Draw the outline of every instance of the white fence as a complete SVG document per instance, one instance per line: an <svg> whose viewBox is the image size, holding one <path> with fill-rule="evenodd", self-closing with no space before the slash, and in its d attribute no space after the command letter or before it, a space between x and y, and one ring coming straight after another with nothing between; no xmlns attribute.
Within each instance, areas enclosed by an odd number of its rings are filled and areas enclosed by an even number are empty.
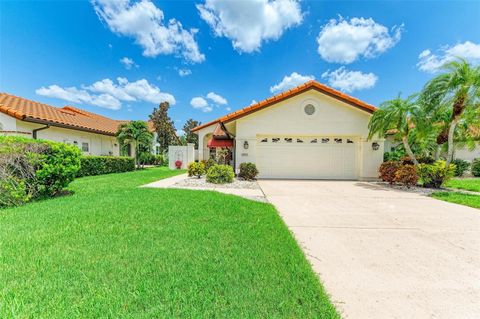
<svg viewBox="0 0 480 319"><path fill-rule="evenodd" d="M175 162L177 161L181 161L182 163L182 169L186 168L188 164L195 161L195 153L194 144L192 144L188 143L187 146L169 146L168 152L169 162L169 168L174 169L176 168Z"/></svg>

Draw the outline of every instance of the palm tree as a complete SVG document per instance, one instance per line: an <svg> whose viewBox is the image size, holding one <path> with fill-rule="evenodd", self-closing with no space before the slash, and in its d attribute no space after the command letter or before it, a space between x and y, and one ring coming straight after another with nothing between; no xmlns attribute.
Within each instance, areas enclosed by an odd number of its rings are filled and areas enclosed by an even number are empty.
<svg viewBox="0 0 480 319"><path fill-rule="evenodd" d="M118 128L117 134L116 135L118 140L121 145L132 144L134 148L135 152L135 164L138 168L138 158L140 146L144 146L150 149L152 144L153 138L153 134L149 130L147 124L143 121L133 121L121 124Z"/></svg>
<svg viewBox="0 0 480 319"><path fill-rule="evenodd" d="M448 142L447 161L447 166L451 163L455 149L454 144L455 130L458 124L462 121L468 121L469 115L476 112L480 106L480 66L475 67L470 64L464 59L458 58L457 60L444 64L442 68L443 73L435 77L426 84L422 92L422 99L432 106L440 112L447 111L450 117L437 138L438 145Z"/></svg>
<svg viewBox="0 0 480 319"><path fill-rule="evenodd" d="M385 137L386 134L393 134L395 139L401 140L408 155L411 158L415 165L419 164L410 146L409 140L418 118L416 115L420 109L417 103L414 95L404 99L399 96L395 99L387 101L381 104L379 109L375 112L371 118L368 126L369 130L369 140L375 135L381 138Z"/></svg>

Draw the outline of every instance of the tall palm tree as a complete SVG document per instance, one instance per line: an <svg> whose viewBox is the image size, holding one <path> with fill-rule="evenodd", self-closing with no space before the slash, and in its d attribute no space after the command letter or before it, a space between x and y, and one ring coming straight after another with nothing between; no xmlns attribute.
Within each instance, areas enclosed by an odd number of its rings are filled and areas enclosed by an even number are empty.
<svg viewBox="0 0 480 319"><path fill-rule="evenodd" d="M455 130L458 124L462 121L468 121L468 115L476 112L480 106L480 66L474 67L461 57L456 60L449 62L443 65L442 69L444 72L435 77L426 84L421 93L422 99L435 108L440 111L446 111L450 114L450 118L448 122L437 138L437 142L441 144L448 141L447 162L448 166L453 159Z"/></svg>
<svg viewBox="0 0 480 319"><path fill-rule="evenodd" d="M376 135L381 138L385 137L386 134L393 134L395 138L401 140L408 155L411 158L415 165L419 164L410 146L409 139L419 117L415 115L421 110L416 102L416 96L411 96L406 99L402 99L399 95L396 99L390 100L382 103L379 109L375 112L371 118L368 126L369 130L369 139Z"/></svg>
<svg viewBox="0 0 480 319"><path fill-rule="evenodd" d="M138 168L138 158L140 146L144 146L150 148L152 144L153 138L153 134L149 130L147 124L143 121L130 121L132 122L122 123L119 127L116 135L118 140L121 145L132 144L134 148L135 152L135 164Z"/></svg>

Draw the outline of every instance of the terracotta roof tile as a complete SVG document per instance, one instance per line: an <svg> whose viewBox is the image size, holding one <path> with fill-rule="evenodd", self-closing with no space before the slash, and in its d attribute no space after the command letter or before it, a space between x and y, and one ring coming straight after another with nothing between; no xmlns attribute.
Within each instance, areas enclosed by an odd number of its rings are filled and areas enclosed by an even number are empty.
<svg viewBox="0 0 480 319"><path fill-rule="evenodd" d="M37 122L74 129L92 132L107 135L115 135L119 124L126 122L112 119L71 106L65 106L61 108L54 107L43 103L37 102L5 93L0 93L0 112L7 114L21 120L32 122Z"/></svg>
<svg viewBox="0 0 480 319"><path fill-rule="evenodd" d="M196 127L191 131L196 131L219 122L228 122L242 117L286 99L306 91L310 89L314 89L365 111L372 113L376 110L376 107L351 96L346 94L313 80L312 80L286 91L285 91L261 101L248 106L242 109L235 111L217 119Z"/></svg>

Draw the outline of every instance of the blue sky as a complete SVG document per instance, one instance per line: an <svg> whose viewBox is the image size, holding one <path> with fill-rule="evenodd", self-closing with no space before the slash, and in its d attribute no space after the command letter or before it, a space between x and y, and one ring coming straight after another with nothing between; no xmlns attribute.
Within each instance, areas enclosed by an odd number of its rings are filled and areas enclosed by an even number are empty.
<svg viewBox="0 0 480 319"><path fill-rule="evenodd" d="M218 0L186 1L156 1L101 0L97 1L4 1L0 3L0 91L6 92L56 106L73 105L117 119L146 119L161 99L172 101L171 116L179 129L189 117L204 122L268 97L312 77L375 105L394 97L401 91L404 96L417 91L437 72L438 65L456 55L463 55L474 63L480 63L480 2L426 1L330 1L258 0L222 2Z"/></svg>

